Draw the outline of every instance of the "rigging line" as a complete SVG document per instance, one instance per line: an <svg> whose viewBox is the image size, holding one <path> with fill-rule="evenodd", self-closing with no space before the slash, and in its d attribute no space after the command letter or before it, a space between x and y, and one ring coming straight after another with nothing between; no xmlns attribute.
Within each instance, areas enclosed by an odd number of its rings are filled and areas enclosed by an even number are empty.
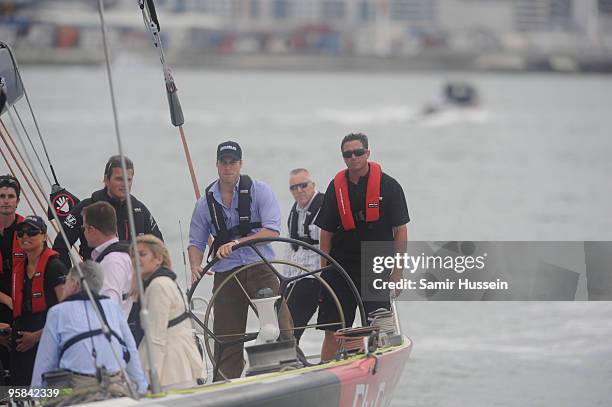
<svg viewBox="0 0 612 407"><path fill-rule="evenodd" d="M34 178L32 171L28 164L26 162L20 150L14 140L11 134L8 130L3 120L0 119L0 123L2 126L12 144L14 149L17 153L21 161L24 165L29 174L30 177L34 182L38 189L38 193L39 191L42 196L46 195L40 184L38 184ZM20 133L12 116L10 110L7 110L8 115L15 130L19 137L21 138Z"/></svg>
<svg viewBox="0 0 612 407"><path fill-rule="evenodd" d="M21 165L17 159L8 142L3 132L0 129L0 136L12 158L24 179L32 192L34 197L43 210L43 214L46 209L44 205L38 196L29 179L26 175Z"/></svg>
<svg viewBox="0 0 612 407"><path fill-rule="evenodd" d="M120 133L112 72L110 65L109 45L107 39L103 0L98 0L98 9L100 20L107 75L112 108L116 138L121 159L121 165L123 172L124 189L129 192L126 200L128 213L128 220L132 242L135 242L136 236L136 231L132 203L128 181L125 157L123 150L122 139ZM144 337L147 355L149 363L149 382L153 393L156 394L162 392L156 370L153 364L152 347L150 328L148 322L148 313L144 295L144 290L141 267L139 257L136 252L136 245L132 243L132 249L135 261L134 263L135 267L139 296L142 300L141 317L141 324L145 333ZM133 391L126 373L122 371L132 393Z"/></svg>
<svg viewBox="0 0 612 407"><path fill-rule="evenodd" d="M44 215L47 209L43 203L44 199L44 193L42 193L43 198L42 199L38 196L37 192L33 187L31 181L25 173L22 167L8 143L3 132L0 129L0 135L16 165L26 182L29 187L33 197L34 197L40 206ZM15 144L15 148L19 154L22 158L24 166L28 167L27 162L23 158L19 150ZM58 232L58 228L55 223L51 222L51 224L57 235ZM4 125L4 123L0 120L1 125L6 131L7 134L10 138L10 134ZM33 177L32 180L40 189L40 186L36 180ZM29 204L30 202L25 194L24 195ZM33 213L37 214L35 210L31 207ZM7 165L9 165L7 160L5 157L5 161L7 161ZM15 173L11 168L11 172Z"/></svg>
<svg viewBox="0 0 612 407"><path fill-rule="evenodd" d="M179 227L181 242L182 252L182 256L186 281L186 292L188 292L190 288L190 280L191 273L187 271L187 265L185 252L184 241L182 226L181 220L179 219L178 224L179 222Z"/></svg>
<svg viewBox="0 0 612 407"><path fill-rule="evenodd" d="M87 281L84 276L80 263L82 260L74 248L70 244L66 234L63 228L59 228L59 232L66 246L70 248L68 252L72 263L77 271L81 282L81 286L87 295L98 320L105 337L110 337L110 328L103 318L97 303ZM125 369L122 364L121 360L115 348L111 342L110 346L113 356L119 367L121 373L126 377ZM24 149L25 156L30 166L33 167L33 163L27 150ZM51 211L54 220L59 224L61 223L60 219L55 211ZM34 176L37 182L41 183L40 177L34 170ZM131 394L135 394L128 378L127 381ZM45 197L47 204L51 206L50 198ZM23 147L25 147L21 138L20 140ZM0 152L4 156L1 148ZM51 181L49 183L51 187Z"/></svg>
<svg viewBox="0 0 612 407"><path fill-rule="evenodd" d="M36 148L33 143L31 138L17 109L16 106L13 106L13 109L22 127L30 145L45 176L47 180L50 185L52 184L50 177L48 175L45 167ZM18 128L13 124L16 130Z"/></svg>
<svg viewBox="0 0 612 407"><path fill-rule="evenodd" d="M71 261L78 273L81 280L81 286L87 295L90 302L100 323L100 325L105 337L109 337L110 331L109 327L103 318L87 281L84 276L80 263L82 260L74 248L70 244L66 234L63 228L59 228L59 232L66 246L70 248L68 252ZM113 356L118 364L120 370L123 376L127 378L125 371L115 347L110 346ZM27 150L24 149L25 156L30 166L34 168L31 158ZM56 211L51 211L52 216L57 223L61 223ZM135 395L129 379L126 379L131 394ZM34 175L38 183L41 184L40 178L34 170ZM7 165L11 168L1 148L0 152L5 159ZM51 207L51 202L49 198L45 197L46 203ZM23 146L23 141L21 138L20 140Z"/></svg>
<svg viewBox="0 0 612 407"><path fill-rule="evenodd" d="M1 119L0 122L14 146L24 165L30 174L31 178L39 189L42 198L42 203L40 198L30 183L27 176L22 172L23 176L30 187L32 193L36 198L40 205L44 214L50 206L46 208L43 202L46 202L46 195L40 182L39 178L35 176L33 170L32 172L33 165L31 160L25 160L17 144L4 124L4 123ZM10 110L7 110L10 119L17 133L17 137L27 158L27 150L20 132L16 125ZM54 222L50 222L57 236L59 233L58 227ZM13 155L13 158L19 167L19 164ZM51 184L51 180L49 180L49 184Z"/></svg>
<svg viewBox="0 0 612 407"><path fill-rule="evenodd" d="M46 157L54 180L56 184L59 184L45 144L39 125L33 110L32 105L29 98L28 93L23 82L20 71L18 68L17 62L13 54L12 49L7 47L8 50L14 65L17 76L22 85L23 92L31 115Z"/></svg>
<svg viewBox="0 0 612 407"><path fill-rule="evenodd" d="M12 166L9 161L2 148L0 148L0 153L2 156L8 168L10 173L15 176L15 171L14 171ZM22 192L25 199L33 214L37 214L30 200L25 192L22 187Z"/></svg>

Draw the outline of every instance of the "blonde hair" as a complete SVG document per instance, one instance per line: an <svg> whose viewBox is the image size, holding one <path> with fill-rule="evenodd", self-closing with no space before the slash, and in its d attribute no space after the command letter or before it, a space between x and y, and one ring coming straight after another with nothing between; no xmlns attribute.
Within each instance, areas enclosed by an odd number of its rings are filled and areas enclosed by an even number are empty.
<svg viewBox="0 0 612 407"><path fill-rule="evenodd" d="M136 245L143 244L147 246L152 252L155 258L163 260L161 266L171 270L172 268L171 259L168 251L163 241L151 234L147 234L145 235L141 235L136 238Z"/></svg>
<svg viewBox="0 0 612 407"><path fill-rule="evenodd" d="M133 257L138 255L137 246L141 244L146 246L152 252L155 259L161 259L162 261L161 266L170 270L172 269L171 259L168 251L163 241L151 234L144 235L141 235L136 238L136 249L132 253L132 262L135 266L137 259ZM134 272L132 280L132 286L129 294L135 299L138 299L137 277L134 265Z"/></svg>

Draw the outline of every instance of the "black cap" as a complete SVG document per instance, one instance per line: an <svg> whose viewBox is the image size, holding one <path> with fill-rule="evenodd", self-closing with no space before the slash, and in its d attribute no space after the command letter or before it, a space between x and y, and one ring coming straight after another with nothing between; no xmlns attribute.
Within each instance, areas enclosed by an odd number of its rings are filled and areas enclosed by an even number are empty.
<svg viewBox="0 0 612 407"><path fill-rule="evenodd" d="M237 160L242 160L242 152L241 148L239 144L233 141L227 141L218 145L217 150L217 161L225 157L230 157Z"/></svg>
<svg viewBox="0 0 612 407"><path fill-rule="evenodd" d="M47 226L45 222L41 217L33 215L29 216L27 216L22 223L18 224L17 228L22 229L26 226L28 226L45 233L47 232Z"/></svg>

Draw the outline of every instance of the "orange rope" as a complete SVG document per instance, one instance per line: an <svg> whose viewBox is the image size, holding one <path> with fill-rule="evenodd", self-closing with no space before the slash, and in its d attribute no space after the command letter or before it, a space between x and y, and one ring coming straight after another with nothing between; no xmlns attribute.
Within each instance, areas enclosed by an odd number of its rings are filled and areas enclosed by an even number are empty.
<svg viewBox="0 0 612 407"><path fill-rule="evenodd" d="M15 150L19 156L20 160L23 162L25 167L29 174L29 175L34 182L38 189L38 190L42 196L46 196L45 192L42 188L40 184L36 182L36 178L27 162L24 158L22 154L11 135L3 121L0 118L0 123L4 129Z"/></svg>
<svg viewBox="0 0 612 407"><path fill-rule="evenodd" d="M26 175L22 167L8 143L4 134L1 130L0 135L10 154L17 166L22 175L29 187L32 192L35 192L35 191L29 179ZM38 196L34 193L34 196L38 202L44 212L47 209Z"/></svg>
<svg viewBox="0 0 612 407"><path fill-rule="evenodd" d="M2 156L9 169L9 171L13 176L15 173L4 152L1 148L0 153ZM22 190L24 196L33 214L37 214L33 206L26 193Z"/></svg>
<svg viewBox="0 0 612 407"><path fill-rule="evenodd" d="M47 212L47 207L41 200L25 172L20 164L6 139L4 134L0 129L0 136L7 148L7 149L20 172L22 176L25 180L31 191L34 197L40 206L43 214ZM6 156L4 152L1 153L3 157L12 174L15 175L15 173ZM30 207L33 213L36 214L36 212L27 196L24 191L24 196ZM56 223L51 222L51 224L56 233L60 232L55 224Z"/></svg>

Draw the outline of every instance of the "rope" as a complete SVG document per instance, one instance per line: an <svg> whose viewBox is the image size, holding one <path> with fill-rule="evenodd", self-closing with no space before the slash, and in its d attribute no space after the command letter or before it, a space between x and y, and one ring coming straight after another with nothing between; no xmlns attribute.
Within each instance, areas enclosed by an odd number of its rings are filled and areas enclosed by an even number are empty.
<svg viewBox="0 0 612 407"><path fill-rule="evenodd" d="M110 63L109 47L107 39L103 0L98 0L98 6L104 51L106 69L114 121L115 133L122 165L124 186L126 191L130 191L128 181L126 164L120 132L119 125L112 73ZM161 389L158 377L153 364L151 337L149 333L148 316L146 305L143 300L141 311L141 321L145 334L145 342L149 364L149 368L150 384L153 394L161 393ZM136 231L131 196L128 194L126 201L127 205L129 229L132 241L135 242L136 235ZM140 298L144 299L144 290L139 256L134 253L135 262L135 268L139 294ZM126 373L122 370L131 392L134 392ZM136 245L132 245L134 251Z"/></svg>
<svg viewBox="0 0 612 407"><path fill-rule="evenodd" d="M13 168L3 150L3 149L0 148L0 153L2 156L8 168L10 173L15 176L15 172ZM30 200L25 192L26 191L22 189L23 196L24 196L29 207L33 214L37 214Z"/></svg>
<svg viewBox="0 0 612 407"><path fill-rule="evenodd" d="M92 304L96 315L100 323L101 329L107 338L110 331L97 305L92 292L84 276L80 263L81 259L76 252L71 246L63 228L59 228L59 233L67 246L70 248L69 253L71 260L79 275L83 289L87 295L89 300ZM110 348L123 376L126 380L130 393L135 397L137 396L133 388L122 364L122 360L117 353L116 349L111 344ZM25 157L31 168L35 168L27 149L24 148ZM59 217L55 211L50 211L55 221L60 223ZM2 149L0 149L0 152L10 169L11 167ZM33 174L37 183L42 184L35 170ZM51 203L48 197L45 197L46 203L51 207ZM29 104L33 118L34 115ZM31 210L34 211L30 203ZM23 140L21 139L22 145L23 147ZM51 170L53 171L52 165Z"/></svg>
<svg viewBox="0 0 612 407"><path fill-rule="evenodd" d="M46 194L42 188L42 186L34 180L34 177L31 169L27 163L26 163L24 158L20 150L17 146L14 140L3 121L0 119L0 123L4 129L7 135L19 157L21 161L24 165L30 177L33 181L41 195L45 196ZM17 134L21 139L21 136L10 111L7 111L9 115L9 119L10 119Z"/></svg>
<svg viewBox="0 0 612 407"><path fill-rule="evenodd" d="M4 133L0 129L0 136L7 148L7 149L18 168L22 176L25 180L32 194L41 208L43 214L47 209L40 197L37 195L36 191L32 185L32 183L26 174L10 146L8 142ZM58 229L55 224L51 223L56 233L58 233ZM0 119L0 123L2 123L2 127L6 130L4 124ZM4 158L6 154L2 153ZM5 161L8 163L7 159L5 158ZM23 165L26 165L25 160ZM32 208L33 213L37 213L33 210ZM35 180L34 182L36 185L37 183ZM18 154L21 156L21 153Z"/></svg>
<svg viewBox="0 0 612 407"><path fill-rule="evenodd" d="M59 184L48 153L38 122L35 115L27 92L25 86L23 86L23 81L19 70L17 66L17 62L13 55L12 51L8 46L7 48L12 58L17 76L22 85L24 95L31 115L46 157L54 180L56 184Z"/></svg>
<svg viewBox="0 0 612 407"><path fill-rule="evenodd" d="M47 180L51 186L52 182L47 173L40 157L25 126L23 121L20 116L18 111L14 105L13 109L29 142L30 145L45 176ZM13 121L12 116L9 111L9 116ZM13 122L13 125L17 131L17 127Z"/></svg>

